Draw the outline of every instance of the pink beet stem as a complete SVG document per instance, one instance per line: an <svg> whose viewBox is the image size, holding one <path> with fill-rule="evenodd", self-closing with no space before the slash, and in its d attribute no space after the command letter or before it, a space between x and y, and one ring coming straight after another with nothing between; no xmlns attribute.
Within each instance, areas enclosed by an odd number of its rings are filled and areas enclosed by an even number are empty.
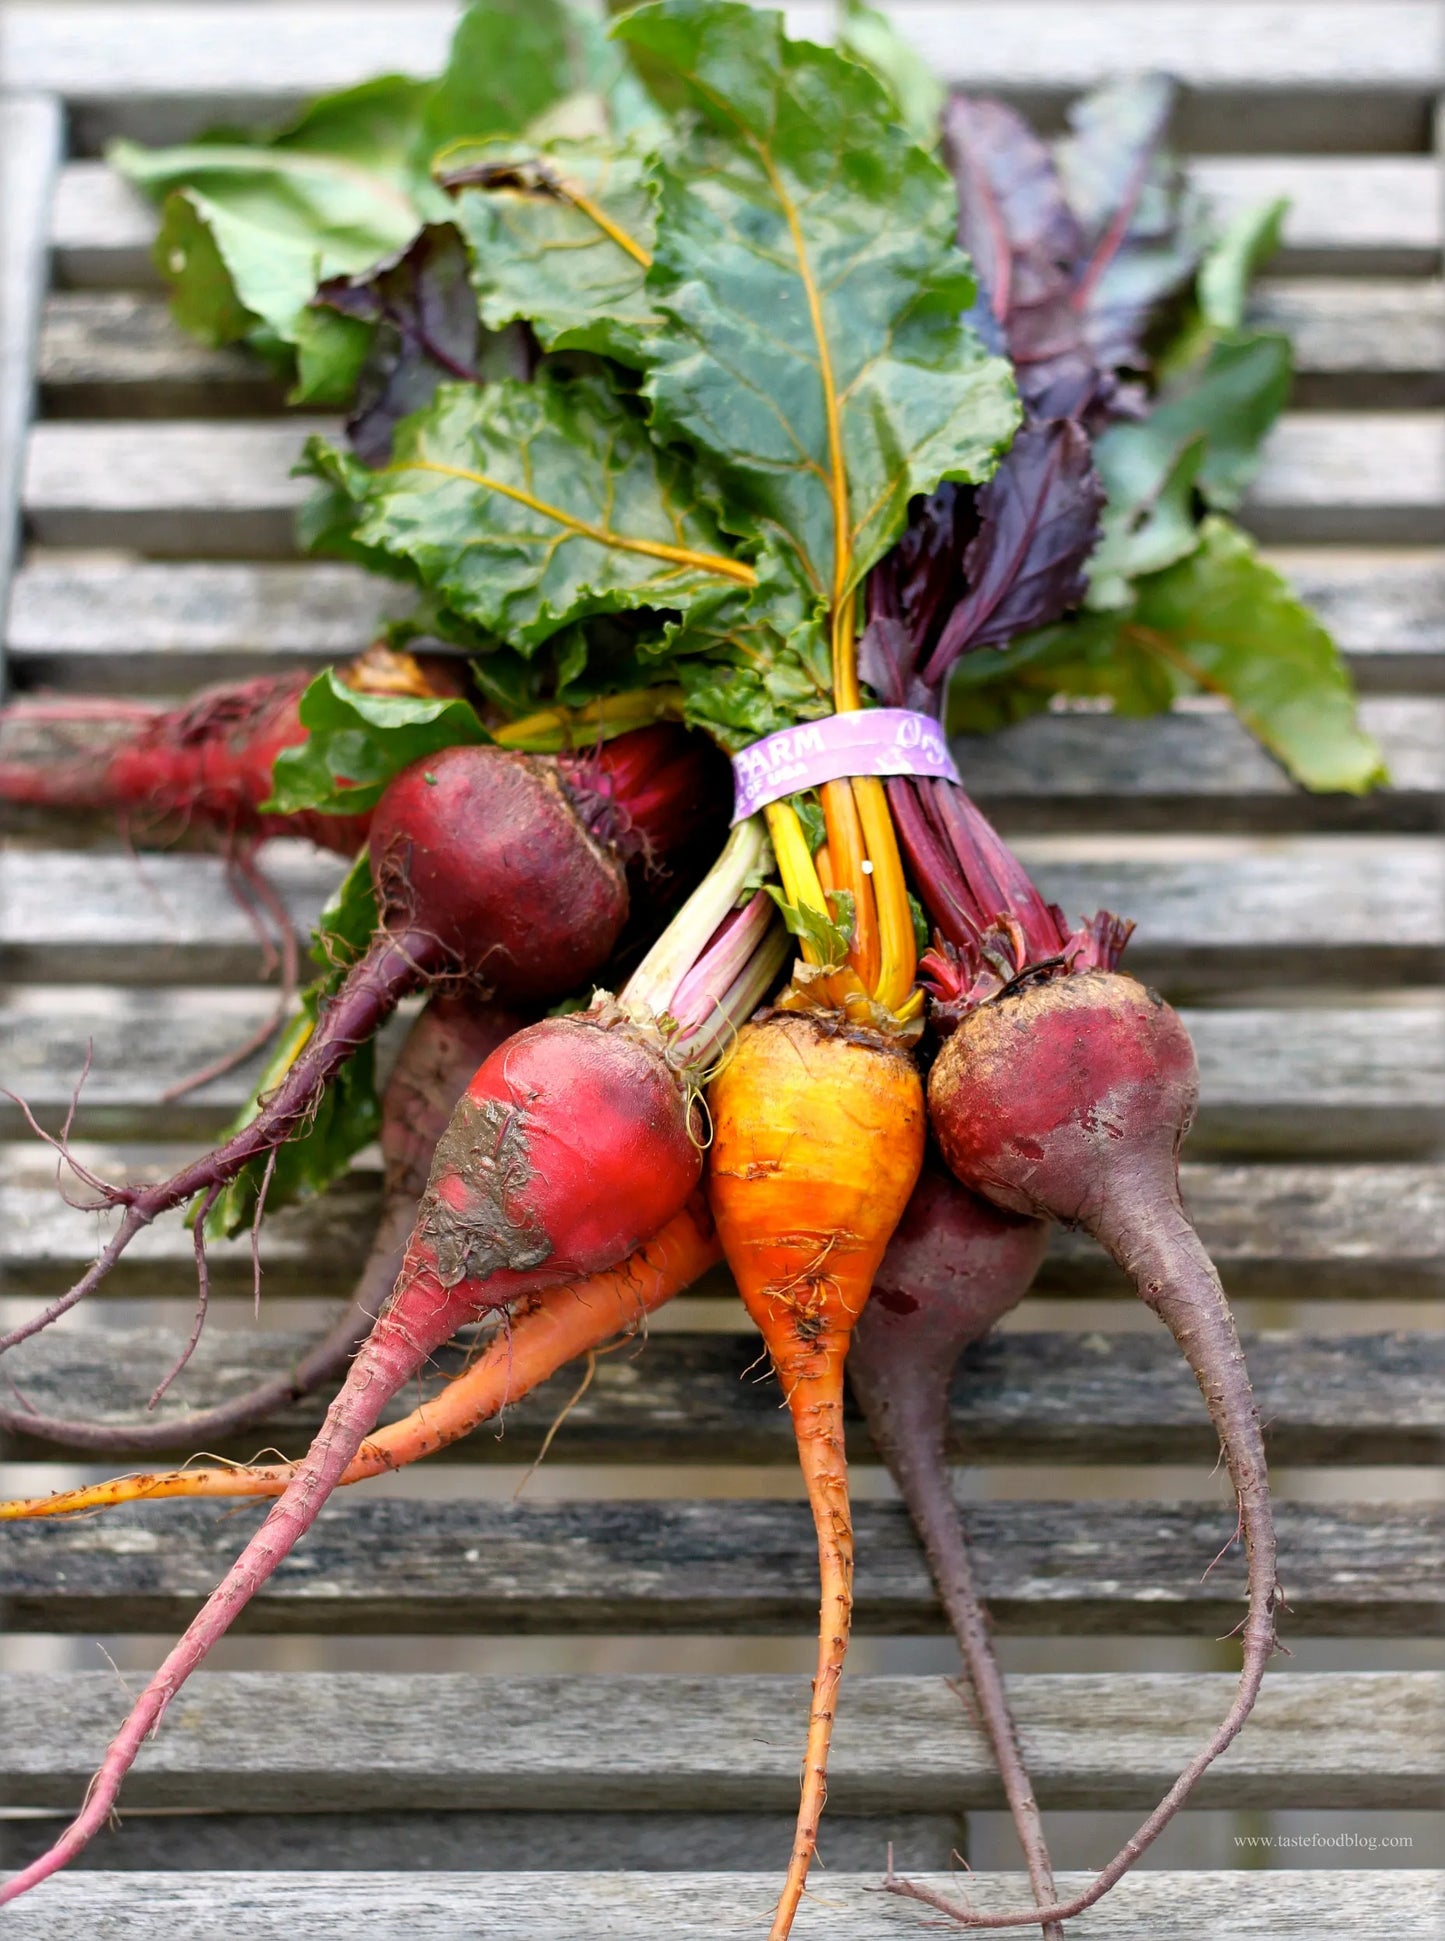
<svg viewBox="0 0 1445 1941"><path fill-rule="evenodd" d="M744 908L729 913L691 970L681 982L668 1008L684 1035L708 1022L715 1014L720 999L735 982L767 932L774 915L775 906L764 891L759 890Z"/></svg>

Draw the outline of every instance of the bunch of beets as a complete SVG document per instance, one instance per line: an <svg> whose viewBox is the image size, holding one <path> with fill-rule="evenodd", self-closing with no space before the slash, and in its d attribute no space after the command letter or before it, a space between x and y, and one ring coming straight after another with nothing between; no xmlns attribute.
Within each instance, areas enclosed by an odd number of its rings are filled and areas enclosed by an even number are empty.
<svg viewBox="0 0 1445 1941"><path fill-rule="evenodd" d="M122 820L133 840L210 834L255 882L257 845L282 835L358 859L348 889L365 913L362 936L331 965L249 1110L220 1146L154 1185L115 1184L72 1164L117 1220L76 1286L0 1341L2 1353L86 1299L142 1228L189 1207L204 1284L207 1223L244 1178L259 1226L273 1178L398 1003L421 998L379 1107L386 1190L378 1235L346 1314L294 1370L214 1408L128 1426L47 1418L14 1401L0 1425L96 1455L237 1432L325 1382L339 1383L317 1439L299 1462L158 1472L0 1507L0 1517L52 1516L168 1496L273 1497L272 1508L128 1714L68 1831L2 1889L8 1901L66 1865L107 1821L128 1770L179 1688L312 1524L333 1490L441 1449L727 1261L790 1409L817 1536L823 1603L796 1838L771 1935L788 1934L816 1843L851 1610L853 1551L843 1427L844 1366L926 1550L1013 1808L1037 1904L985 1916L890 1875L888 1885L971 1927L1057 1926L1095 1903L1156 1837L1248 1717L1275 1642L1276 1558L1260 1424L1227 1300L1179 1197L1178 1155L1197 1102L1197 1062L1177 1013L1118 966L1133 926L1105 913L1076 925L1050 904L955 780L906 774L830 778L732 824L728 756L791 724L887 705L938 718L959 656L1079 623L1106 500L1095 458L1110 430L1149 423L1159 320L1189 306L1197 268L1158 148L1167 98L1122 96L1075 131L1112 155L1113 204L1071 206L1050 152L1009 109L960 96L946 106L942 149L907 132L909 73L875 73L863 29L850 52L786 41L776 17L714 0L666 0L621 17L609 42L637 71L596 81L606 132L486 131L434 159L417 240L374 270L323 284L312 309L374 333L356 393L356 448L312 456L353 554L412 575L422 600L412 630L345 667L210 690L181 708L137 707L96 740L84 707L34 696L5 710L4 801ZM1079 1894L1060 1902L949 1485L944 1432L955 1363L1029 1291L1053 1221L1093 1235L1172 1334L1197 1378L1235 1494L1249 1574L1240 1684L1227 1716L1120 1854ZM389 1405L461 1328L501 1320L465 1370L413 1415L378 1426ZM521 347L511 376L483 372L480 339ZM467 357L439 343L460 286ZM34 753L41 735L81 744L69 757ZM410 407L379 431L393 383Z"/></svg>

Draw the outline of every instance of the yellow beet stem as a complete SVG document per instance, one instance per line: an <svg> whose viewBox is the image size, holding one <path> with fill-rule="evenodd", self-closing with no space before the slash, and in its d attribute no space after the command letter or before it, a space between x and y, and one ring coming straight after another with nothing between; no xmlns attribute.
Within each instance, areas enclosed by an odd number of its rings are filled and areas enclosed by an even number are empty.
<svg viewBox="0 0 1445 1941"><path fill-rule="evenodd" d="M836 603L833 613L830 645L835 708L837 712L858 711L863 705L857 670L856 641L856 593L851 592Z"/></svg>
<svg viewBox="0 0 1445 1941"><path fill-rule="evenodd" d="M865 867L868 858L863 825L859 816L854 787L846 779L824 783L819 792L823 809L831 867L837 888L852 894L854 911L853 940L846 959L870 993L877 982L881 965L878 922L872 885Z"/></svg>
<svg viewBox="0 0 1445 1941"><path fill-rule="evenodd" d="M714 1265L721 1252L707 1207L699 1194L659 1232L617 1269L532 1296L490 1340L471 1366L408 1416L369 1435L340 1479L344 1486L405 1466L462 1438L583 1353L632 1328ZM232 1465L145 1473L42 1497L0 1503L0 1521L67 1515L133 1501L177 1497L277 1497L297 1474L295 1463Z"/></svg>
<svg viewBox="0 0 1445 1941"><path fill-rule="evenodd" d="M806 1761L792 1856L771 1931L771 1941L785 1941L807 1880L826 1791L827 1758L851 1620L852 1538L842 1421L843 1368L852 1328L921 1167L924 1135L923 1087L913 1061L899 1046L855 1023L844 1033L839 1013L789 1010L745 1026L709 1097L714 1130L708 1191L723 1248L748 1312L763 1335L790 1409L817 1536L821 1589L818 1660L808 1727Z"/></svg>
<svg viewBox="0 0 1445 1941"><path fill-rule="evenodd" d="M821 794L840 887L854 889L857 926L849 960L871 995L885 1007L897 1013L913 989L916 966L916 945L902 861L883 784L875 777L854 777L851 782L825 784ZM849 594L835 609L831 647L835 705L839 713L862 708L854 633L855 595ZM835 799L846 789L851 795L850 811L853 826L861 828L861 840L871 870L853 875L838 865L834 828L848 820Z"/></svg>
<svg viewBox="0 0 1445 1941"><path fill-rule="evenodd" d="M872 995L894 1013L900 1012L913 989L916 969L916 941L901 857L883 783L876 777L854 778L852 785L873 871L872 880L877 909L881 970Z"/></svg>
<svg viewBox="0 0 1445 1941"><path fill-rule="evenodd" d="M659 686L600 698L575 709L560 706L535 712L494 730L493 739L500 746L538 753L556 753L595 741L600 731L604 738L661 720L681 720L684 698L678 686Z"/></svg>
<svg viewBox="0 0 1445 1941"><path fill-rule="evenodd" d="M786 898L796 907L806 907L826 917L831 915L800 820L789 802L780 801L767 805L764 812ZM815 965L820 961L816 949L805 940L799 939L804 960Z"/></svg>

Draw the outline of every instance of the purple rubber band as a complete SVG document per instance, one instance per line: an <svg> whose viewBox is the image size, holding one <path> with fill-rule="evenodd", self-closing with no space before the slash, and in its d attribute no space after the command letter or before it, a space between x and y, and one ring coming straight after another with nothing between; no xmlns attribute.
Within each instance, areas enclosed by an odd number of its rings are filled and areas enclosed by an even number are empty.
<svg viewBox="0 0 1445 1941"><path fill-rule="evenodd" d="M777 732L747 747L732 758L735 784L734 824L785 796L843 777L905 775L942 778L957 783L961 782L939 722L930 716L910 710L881 708L846 712Z"/></svg>

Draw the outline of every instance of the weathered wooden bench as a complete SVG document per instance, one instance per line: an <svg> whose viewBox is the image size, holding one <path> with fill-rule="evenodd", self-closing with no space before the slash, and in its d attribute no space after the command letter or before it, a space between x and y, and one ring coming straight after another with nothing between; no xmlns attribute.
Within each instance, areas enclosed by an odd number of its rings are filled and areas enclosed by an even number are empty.
<svg viewBox="0 0 1445 1941"><path fill-rule="evenodd" d="M1344 1466L1432 1464L1441 1455L1445 894L1445 299L1435 98L1445 87L1441 19L1431 0L904 0L909 27L942 72L1051 116L1073 91L1120 68L1170 67L1188 83L1179 126L1199 182L1227 206L1288 192L1294 207L1259 309L1296 333L1301 379L1245 515L1341 639L1395 781L1365 802L1298 794L1225 715L1204 707L1151 723L1057 715L959 752L972 786L1063 905L1123 909L1140 922L1131 966L1184 1005L1205 1074L1186 1187L1242 1317L1280 1486L1288 1638L1339 1640L1328 1670L1283 1667L1196 1802L1266 1834L1278 1811L1411 1812L1440 1804L1445 1757L1438 1682L1427 1669L1377 1669L1381 1643L1439 1635L1445 1518L1418 1495L1324 1486ZM757 1349L715 1276L639 1354L606 1359L557 1443L579 1501L468 1493L496 1464L528 1463L573 1384L566 1376L405 1492L344 1494L246 1615L247 1632L309 1642L265 1671L214 1670L192 1681L127 1786L125 1827L10 1915L14 1941L117 1937L739 1937L763 1932L792 1820L806 1684L737 1642L810 1634L817 1597L806 1513L786 1480L759 1496L744 1471L790 1476L787 1425L769 1388L738 1380ZM441 58L451 7L426 3L102 5L15 0L0 21L4 265L0 265L0 533L21 530L4 643L13 686L138 695L355 651L388 597L348 571L292 557L294 424L267 374L243 352L201 350L171 326L147 253L154 219L99 160L111 135L169 140L219 119L265 119L320 88ZM976 1497L967 1512L994 1621L1003 1639L1216 1639L1236 1623L1243 1575L1231 1558L1203 1576L1231 1522L1222 1494L1195 1500L1160 1465L1203 1476L1215 1454L1192 1381L1094 1249L1062 1236L1018 1325L976 1353L956 1389L957 1457L981 1465L1076 1465L1145 1470L1131 1490L1068 1503ZM0 855L0 1069L48 1124L62 1118L89 1042L95 1049L79 1127L89 1153L132 1171L216 1131L247 1090L246 1070L166 1107L159 1091L241 1037L265 1010L254 936L205 855L146 858L32 826ZM0 1681L0 1841L9 1865L38 1849L76 1802L127 1702L117 1678L64 1638L176 1632L239 1545L255 1511L169 1504L70 1525L7 1526L0 1544L0 1618L15 1644ZM908 1867L940 1873L1002 1796L966 1709L938 1673L860 1671L845 1689L820 1870L797 1932L841 1941L924 1932L918 1910L875 1892L888 1839ZM1224 1707L1228 1649L1190 1671L1023 1671L1011 1680L1029 1762L1046 1809L1142 1812ZM1407 1869L1261 1870L1139 1872L1071 1933L1084 1937L1391 1937L1436 1931L1442 1886L1419 1851ZM14 1356L15 1379L39 1408L128 1413L167 1363L194 1291L190 1239L172 1223L136 1244L83 1328L52 1333ZM291 1357L318 1298L343 1294L365 1244L377 1180L364 1162L344 1190L267 1228L264 1327L212 1326L173 1402L203 1404ZM94 1244L95 1222L57 1197L52 1159L0 1100L0 1290L8 1314L67 1284ZM875 1638L939 1639L943 1624L901 1511L874 1487L859 1431L859 1660ZM712 1673L509 1672L525 1638L598 1639L584 1662L648 1667L664 1636L718 1639ZM700 1494L632 1499L582 1465L696 1466ZM312 917L337 868L281 846L269 864L299 924ZM0 1446L7 1495L55 1481L55 1450L18 1439ZM303 1447L322 1404L305 1402L223 1454ZM213 1283L220 1320L251 1296L249 1257L218 1249ZM387 1670L344 1670L346 1638L408 1639ZM980 1906L1019 1900L1021 1879L982 1872L969 1883ZM446 1638L498 1640L449 1671Z"/></svg>

